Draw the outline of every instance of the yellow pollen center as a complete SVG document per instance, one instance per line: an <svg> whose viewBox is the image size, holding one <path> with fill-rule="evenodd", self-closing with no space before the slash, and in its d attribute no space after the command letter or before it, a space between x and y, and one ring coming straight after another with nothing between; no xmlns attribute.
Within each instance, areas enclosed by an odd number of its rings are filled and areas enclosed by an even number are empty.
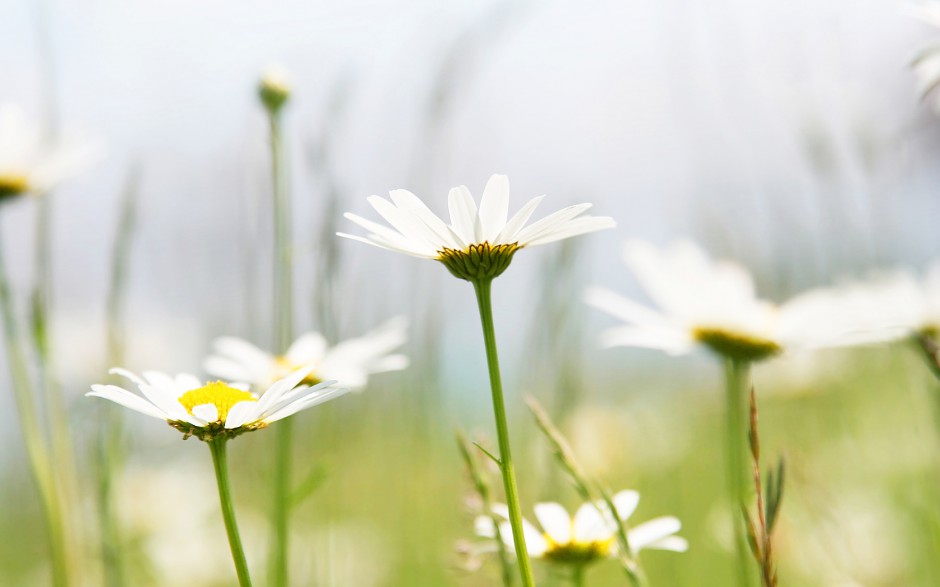
<svg viewBox="0 0 940 587"><path fill-rule="evenodd" d="M698 327L693 330L693 337L697 340L722 356L740 360L757 361L765 359L778 354L783 350L781 346L773 341L742 333L733 332L719 328Z"/></svg>
<svg viewBox="0 0 940 587"><path fill-rule="evenodd" d="M245 401L258 401L250 392L228 386L220 381L208 382L205 386L195 389L186 392L178 398L179 403L191 414L196 406L210 404L215 406L218 414L217 421L224 422L230 409L237 403Z"/></svg>
<svg viewBox="0 0 940 587"><path fill-rule="evenodd" d="M29 186L28 178L24 174L11 173L9 174L0 174L0 198L10 197L19 195L27 191Z"/></svg>
<svg viewBox="0 0 940 587"><path fill-rule="evenodd" d="M615 538L599 541L573 541L563 544L556 543L548 534L544 535L549 545L544 558L561 563L582 565L608 557Z"/></svg>

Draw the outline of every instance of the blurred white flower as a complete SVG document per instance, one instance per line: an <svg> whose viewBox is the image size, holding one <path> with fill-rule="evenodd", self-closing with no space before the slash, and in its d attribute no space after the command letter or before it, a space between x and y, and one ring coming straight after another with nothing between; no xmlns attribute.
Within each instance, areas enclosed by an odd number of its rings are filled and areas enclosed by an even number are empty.
<svg viewBox="0 0 940 587"><path fill-rule="evenodd" d="M188 436L193 435L202 440L209 440L221 436L233 437L245 432L259 429L302 410L342 395L348 389L332 387L334 380L311 387L298 386L311 372L310 367L296 371L271 385L259 398L237 384L228 385L219 381L204 383L192 375L181 374L174 377L158 372L145 372L142 378L124 369L112 369L112 373L126 377L137 385L144 397L113 385L94 385L87 395L104 398L144 414L164 420Z"/></svg>
<svg viewBox="0 0 940 587"><path fill-rule="evenodd" d="M523 520L524 535L529 556L563 564L581 565L618 555L617 535L618 525L605 502L581 504L573 519L562 505L552 502L538 504L533 508L541 530L527 520ZM667 516L650 520L629 530L627 537L634 554L643 549L656 549L683 552L688 549L688 541L675 535L681 528L681 522L675 517ZM636 509L640 496L636 491L624 490L613 496L612 500L621 520L627 520ZM493 513L507 520L499 524L499 533L509 551L513 551L512 529L508 519L508 508L502 504L493 504ZM497 534L491 516L478 516L475 523L476 533L483 538L495 539Z"/></svg>
<svg viewBox="0 0 940 587"><path fill-rule="evenodd" d="M80 140L67 135L51 144L44 140L43 134L39 126L30 122L23 111L15 104L0 104L0 201L16 196L26 194L40 195L64 180L79 173L99 158L102 148L95 140Z"/></svg>
<svg viewBox="0 0 940 587"><path fill-rule="evenodd" d="M917 90L921 99L926 99L940 84L940 41L934 41L918 53L912 61L912 65L917 82ZM930 1L906 4L904 10L907 14L935 28L940 28L940 2ZM934 99L931 104L935 111L940 111L940 100Z"/></svg>
<svg viewBox="0 0 940 587"><path fill-rule="evenodd" d="M441 261L457 277L468 280L494 278L506 270L516 250L529 246L535 246L616 226L612 218L606 217L581 216L592 204L581 204L564 208L526 227L526 223L544 196L534 198L525 204L512 218L508 218L509 182L505 175L493 175L486 185L478 208L468 188L461 186L451 189L448 197L450 224L445 223L411 192L399 189L389 192L391 202L375 195L367 199L373 207L392 227L384 226L348 212L344 216L369 231L366 238L338 232L342 236L408 255Z"/></svg>
<svg viewBox="0 0 940 587"><path fill-rule="evenodd" d="M408 324L404 317L396 317L360 337L348 339L330 348L322 335L315 332L304 334L295 341L283 356L272 355L242 339L231 337L223 337L215 340L213 344L215 354L206 359L204 366L207 373L233 381L241 381L264 387L298 369L307 368L311 370L305 382L312 383L327 380L337 380L340 385L354 391L363 390L371 374L405 369L410 361L403 354L389 354L406 342Z"/></svg>
<svg viewBox="0 0 940 587"><path fill-rule="evenodd" d="M587 303L624 321L626 325L610 329L601 336L604 346L632 346L658 349L673 354L685 354L701 344L721 355L746 360L761 360L786 350L851 345L891 338L890 333L870 328L871 323L861 318L867 306L863 300L842 290L821 288L809 291L779 305L757 297L752 277L743 267L728 261L715 261L693 242L683 241L661 250L646 242L632 241L624 246L624 260L661 311L656 311L599 287L588 288L585 297Z"/></svg>
<svg viewBox="0 0 940 587"><path fill-rule="evenodd" d="M940 334L940 262L936 262L928 268L922 278L909 271L900 269L878 274L867 281L843 285L843 296L856 298L868 306L865 315L870 327L883 329L892 333L897 338L917 333L926 334Z"/></svg>

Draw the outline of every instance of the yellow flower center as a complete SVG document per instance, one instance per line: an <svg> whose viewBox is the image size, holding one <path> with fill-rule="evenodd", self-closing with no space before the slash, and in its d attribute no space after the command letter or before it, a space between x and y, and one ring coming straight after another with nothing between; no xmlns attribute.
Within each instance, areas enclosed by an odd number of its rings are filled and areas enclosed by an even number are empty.
<svg viewBox="0 0 940 587"><path fill-rule="evenodd" d="M0 199L12 197L25 193L28 189L29 185L28 178L21 174L11 173L9 174L0 174Z"/></svg>
<svg viewBox="0 0 940 587"><path fill-rule="evenodd" d="M515 252L521 247L516 243L497 245L490 245L487 241L479 244L473 244L464 250L457 250L444 247L438 253L437 260L441 261L454 276L469 281L492 279L503 273L509 265Z"/></svg>
<svg viewBox="0 0 940 587"><path fill-rule="evenodd" d="M778 354L784 349L774 341L716 328L699 327L693 330L693 338L707 346L717 353L728 358L751 361L759 361Z"/></svg>
<svg viewBox="0 0 940 587"><path fill-rule="evenodd" d="M545 558L552 561L565 564L582 565L606 558L610 555L612 546L615 541L614 537L601 541L582 542L574 541L564 544L559 544L553 541L549 535L545 534L545 539L549 542L549 547L545 554Z"/></svg>
<svg viewBox="0 0 940 587"><path fill-rule="evenodd" d="M245 401L258 401L250 392L228 386L220 381L208 382L205 386L185 392L178 400L191 415L195 406L211 404L216 407L218 415L216 421L225 422L229 410L237 403Z"/></svg>

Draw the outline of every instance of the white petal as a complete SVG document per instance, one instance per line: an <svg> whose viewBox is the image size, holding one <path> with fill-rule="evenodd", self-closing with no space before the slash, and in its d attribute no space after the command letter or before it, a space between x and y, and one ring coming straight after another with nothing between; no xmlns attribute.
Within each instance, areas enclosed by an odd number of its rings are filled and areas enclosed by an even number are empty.
<svg viewBox="0 0 940 587"><path fill-rule="evenodd" d="M371 196L368 200L373 207L390 225L401 233L406 239L436 248L443 244L434 234L432 230L419 219L399 208L391 202L377 196Z"/></svg>
<svg viewBox="0 0 940 587"><path fill-rule="evenodd" d="M345 394L350 390L346 388L331 388L306 396L279 409L262 418L266 422L273 422L290 416L300 411L314 406Z"/></svg>
<svg viewBox="0 0 940 587"><path fill-rule="evenodd" d="M184 418L186 414L186 410L178 400L178 395L171 390L164 388L144 384L139 386L141 393L154 405L165 414L166 419L175 420Z"/></svg>
<svg viewBox="0 0 940 587"><path fill-rule="evenodd" d="M585 217L571 220L557 227L550 231L545 231L541 236L534 238L531 237L527 239L526 246L537 246L585 234L616 227L615 221L609 217Z"/></svg>
<svg viewBox="0 0 940 587"><path fill-rule="evenodd" d="M441 243L450 248L459 248L458 244L453 238L453 234L448 226L423 203L419 198L409 191L405 190L395 190L390 192L390 196L398 208L411 214L418 219L433 233L436 242Z"/></svg>
<svg viewBox="0 0 940 587"><path fill-rule="evenodd" d="M474 523L475 533L480 537L495 539L496 537L496 527L491 517L481 515L476 517Z"/></svg>
<svg viewBox="0 0 940 587"><path fill-rule="evenodd" d="M327 343L324 337L320 333L314 332L309 332L299 337L289 348L286 354L286 359L293 365L312 365L322 360L327 348Z"/></svg>
<svg viewBox="0 0 940 587"><path fill-rule="evenodd" d="M648 550L650 549L674 551L675 552L686 552L689 548L689 544L686 539L678 536L669 536L648 544L644 548Z"/></svg>
<svg viewBox="0 0 940 587"><path fill-rule="evenodd" d="M550 233L569 220L579 215L590 208L593 205L585 203L564 208L549 215L524 228L519 232L518 237L519 243L523 246L532 240L542 237Z"/></svg>
<svg viewBox="0 0 940 587"><path fill-rule="evenodd" d="M537 519L542 528L555 543L564 545L570 543L572 539L572 521L568 513L562 505L552 502L535 504L534 511Z"/></svg>
<svg viewBox="0 0 940 587"><path fill-rule="evenodd" d="M639 493L632 490L623 490L612 496L612 501L617 511L617 514L621 520L627 520L635 511L638 505L640 497Z"/></svg>
<svg viewBox="0 0 940 587"><path fill-rule="evenodd" d="M218 356L209 356L203 362L203 368L205 372L212 376L228 380L247 381L258 384L263 382L257 380L257 373L250 370L244 365L233 360Z"/></svg>
<svg viewBox="0 0 940 587"><path fill-rule="evenodd" d="M527 520L523 518L523 534L527 550L530 555L536 557L540 557L544 555L549 546L548 542L539 530ZM512 536L511 523L507 522L502 525L500 530L503 535Z"/></svg>
<svg viewBox="0 0 940 587"><path fill-rule="evenodd" d="M100 397L111 401L133 410L155 418L167 420L167 416L152 404L139 396L119 387L111 385L92 385L92 392L87 393L86 396Z"/></svg>
<svg viewBox="0 0 940 587"><path fill-rule="evenodd" d="M406 236L395 230L389 227L367 219L353 213L345 213L344 217L369 231L373 237L381 237L382 240L387 241L401 245L410 241Z"/></svg>
<svg viewBox="0 0 940 587"><path fill-rule="evenodd" d="M375 235L370 235L370 239L337 231L336 235L348 239L357 241L390 251L397 252L416 257L428 259L433 259L437 258L437 251L425 245L420 245L412 243L404 244L394 244L387 240L380 238Z"/></svg>
<svg viewBox="0 0 940 587"><path fill-rule="evenodd" d="M636 526L629 531L628 536L631 548L637 551L650 545L677 532L681 529L681 523L677 518L670 516L666 516L651 520Z"/></svg>
<svg viewBox="0 0 940 587"><path fill-rule="evenodd" d="M622 346L654 349L664 351L673 355L680 355L689 353L694 349L697 343L693 340L689 331L678 329L663 329L625 326L612 328L603 332L600 337L601 346L606 347Z"/></svg>
<svg viewBox="0 0 940 587"><path fill-rule="evenodd" d="M188 391L201 388L205 385L200 379L193 375L185 373L179 373L174 379L176 387L181 390Z"/></svg>
<svg viewBox="0 0 940 587"><path fill-rule="evenodd" d="M522 207L506 224L503 229L491 244L511 244L518 241L517 234L529 219L536 208L545 196L544 195L533 198Z"/></svg>
<svg viewBox="0 0 940 587"><path fill-rule="evenodd" d="M244 363L253 364L251 363L263 364L273 360L272 356L255 345L243 339L235 337L219 337L213 341L212 346L217 353Z"/></svg>
<svg viewBox="0 0 940 587"><path fill-rule="evenodd" d="M259 413L263 414L280 400L283 395L293 389L314 370L309 366L297 370L272 384L261 396L259 400Z"/></svg>
<svg viewBox="0 0 940 587"><path fill-rule="evenodd" d="M476 205L469 190L466 186L458 186L450 190L448 196L449 213L453 230L462 241L462 248L481 241L477 234L478 215Z"/></svg>
<svg viewBox="0 0 940 587"><path fill-rule="evenodd" d="M226 417L225 426L226 429L235 429L257 418L257 401L243 401L235 404L231 407Z"/></svg>
<svg viewBox="0 0 940 587"><path fill-rule="evenodd" d="M188 390L181 389L177 386L175 378L165 373L154 371L144 371L142 374L144 379L152 386L160 388L169 393L176 393L177 397Z"/></svg>
<svg viewBox="0 0 940 587"><path fill-rule="evenodd" d="M109 374L119 375L128 379L135 383L136 385L140 385L145 383L143 379L127 369L116 367L109 370Z"/></svg>
<svg viewBox="0 0 940 587"><path fill-rule="evenodd" d="M576 513L573 526L574 540L580 542L593 542L609 540L616 533L616 525L606 506L603 502L595 503L588 503L582 504ZM601 511L606 512L602 517Z"/></svg>
<svg viewBox="0 0 940 587"><path fill-rule="evenodd" d="M584 299L587 304L603 311L629 324L654 325L661 325L670 323L666 317L661 313L644 306L604 288L598 287L589 287L585 289Z"/></svg>
<svg viewBox="0 0 940 587"><path fill-rule="evenodd" d="M203 404L192 407L192 415L208 423L215 422L219 419L218 410L215 404Z"/></svg>
<svg viewBox="0 0 940 587"><path fill-rule="evenodd" d="M490 177L480 201L479 216L483 240L494 244L497 237L504 228L508 214L509 190L509 182L507 176L497 174Z"/></svg>

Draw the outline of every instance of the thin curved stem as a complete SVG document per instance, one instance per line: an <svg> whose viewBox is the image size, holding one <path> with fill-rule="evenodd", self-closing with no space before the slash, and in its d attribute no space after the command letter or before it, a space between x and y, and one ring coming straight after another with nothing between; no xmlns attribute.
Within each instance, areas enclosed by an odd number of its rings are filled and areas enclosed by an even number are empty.
<svg viewBox="0 0 940 587"><path fill-rule="evenodd" d="M244 552L237 524L229 480L226 448L227 438L220 437L207 442L211 453L218 486L222 512L231 552L236 569L240 587L252 587L246 558Z"/></svg>
<svg viewBox="0 0 940 587"><path fill-rule="evenodd" d="M286 183L280 110L269 110L274 222L274 293L273 300L274 344L277 353L286 353L292 339L293 301L292 291L293 287L291 260L292 250L290 201ZM293 435L293 423L288 419L279 425L276 437L276 446L272 518L274 530L270 567L272 586L285 587L289 584L289 511L290 507L292 468L291 451Z"/></svg>
<svg viewBox="0 0 940 587"><path fill-rule="evenodd" d="M726 357L725 362L726 386L726 424L727 472L731 512L734 535L738 581L739 587L750 587L753 583L750 553L741 511L748 506L746 497L749 477L747 465L745 441L746 431L745 399L749 378L750 362Z"/></svg>
<svg viewBox="0 0 940 587"><path fill-rule="evenodd" d="M55 477L53 463L42 430L35 398L36 394L30 379L25 352L21 345L21 338L14 310L11 290L2 254L0 249L0 310L3 318L8 364L12 380L11 386L19 416L19 421L31 467L45 511L50 540L53 586L64 587L70 585L72 577L61 498L55 487Z"/></svg>
<svg viewBox="0 0 940 587"><path fill-rule="evenodd" d="M491 300L491 289L492 279L473 281L478 304L484 337L499 446L499 464L502 475L513 534L513 541L523 587L532 587L534 583L523 532L523 523L510 447L510 441L498 360Z"/></svg>

